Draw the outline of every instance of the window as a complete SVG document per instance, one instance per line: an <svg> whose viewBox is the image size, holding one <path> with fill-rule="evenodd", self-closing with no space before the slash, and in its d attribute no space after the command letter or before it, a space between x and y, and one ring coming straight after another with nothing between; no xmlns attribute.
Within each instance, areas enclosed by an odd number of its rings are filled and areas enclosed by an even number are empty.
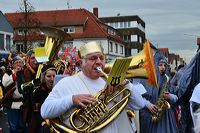
<svg viewBox="0 0 200 133"><path fill-rule="evenodd" d="M123 22L120 22L120 28L123 28Z"/></svg>
<svg viewBox="0 0 200 133"><path fill-rule="evenodd" d="M123 38L124 41L130 42L131 40L131 36L129 35L124 35Z"/></svg>
<svg viewBox="0 0 200 133"><path fill-rule="evenodd" d="M138 24L137 21L131 21L130 26L130 27L135 28L133 27L137 27Z"/></svg>
<svg viewBox="0 0 200 133"><path fill-rule="evenodd" d="M11 50L11 36L10 35L6 35L6 50Z"/></svg>
<svg viewBox="0 0 200 133"><path fill-rule="evenodd" d="M118 45L119 44L115 43L115 53L118 53Z"/></svg>
<svg viewBox="0 0 200 133"><path fill-rule="evenodd" d="M114 23L110 23L110 26L113 27L114 27Z"/></svg>
<svg viewBox="0 0 200 133"><path fill-rule="evenodd" d="M139 36L139 43L142 43L142 38L143 37Z"/></svg>
<svg viewBox="0 0 200 133"><path fill-rule="evenodd" d="M128 24L127 22L124 22L124 28L127 28Z"/></svg>
<svg viewBox="0 0 200 133"><path fill-rule="evenodd" d="M23 50L23 44L16 44L16 48L18 52L22 52Z"/></svg>
<svg viewBox="0 0 200 133"><path fill-rule="evenodd" d="M128 27L132 27L131 26L130 20L129 22L126 23L128 23Z"/></svg>
<svg viewBox="0 0 200 133"><path fill-rule="evenodd" d="M115 22L115 28L118 28L118 22Z"/></svg>
<svg viewBox="0 0 200 133"><path fill-rule="evenodd" d="M131 35L131 42L137 42L138 40L137 35Z"/></svg>
<svg viewBox="0 0 200 133"><path fill-rule="evenodd" d="M64 31L68 33L74 33L75 31L75 27L74 26L70 26L68 27L64 27Z"/></svg>
<svg viewBox="0 0 200 133"><path fill-rule="evenodd" d="M0 34L0 49L3 50L4 50L4 34Z"/></svg>
<svg viewBox="0 0 200 133"><path fill-rule="evenodd" d="M123 47L124 46L120 45L120 54L121 54L125 53L123 51Z"/></svg>
<svg viewBox="0 0 200 133"><path fill-rule="evenodd" d="M113 52L113 44L114 43L110 42L110 52Z"/></svg>
<svg viewBox="0 0 200 133"><path fill-rule="evenodd" d="M116 34L115 30L112 29L108 29L108 33L112 35L116 35Z"/></svg>
<svg viewBox="0 0 200 133"><path fill-rule="evenodd" d="M18 30L18 35L24 35L24 31L22 30Z"/></svg>

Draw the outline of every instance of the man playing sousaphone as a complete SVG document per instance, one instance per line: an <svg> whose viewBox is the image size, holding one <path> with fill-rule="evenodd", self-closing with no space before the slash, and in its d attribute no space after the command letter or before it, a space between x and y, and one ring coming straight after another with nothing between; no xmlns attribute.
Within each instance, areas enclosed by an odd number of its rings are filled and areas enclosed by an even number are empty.
<svg viewBox="0 0 200 133"><path fill-rule="evenodd" d="M79 53L81 60L80 66L82 71L75 75L68 77L64 78L55 85L52 91L47 98L43 104L41 108L41 114L43 118L47 119L51 119L59 117L65 122L65 124L72 128L72 127L69 123L69 117L75 108L80 107L85 107L90 104L96 101L96 97L94 95L96 94L104 88L106 83L101 77L102 74L96 69L99 68L103 69L105 65L105 57L102 46L96 42L89 42L79 48ZM124 109L113 121L105 126L98 131L103 132L121 133L122 132L131 133L133 132L127 116ZM126 86L130 89L131 93L127 107L136 110L143 108L146 105L142 98L137 91L132 92L132 84L128 83ZM68 130L69 133L73 131L78 132L77 130Z"/></svg>

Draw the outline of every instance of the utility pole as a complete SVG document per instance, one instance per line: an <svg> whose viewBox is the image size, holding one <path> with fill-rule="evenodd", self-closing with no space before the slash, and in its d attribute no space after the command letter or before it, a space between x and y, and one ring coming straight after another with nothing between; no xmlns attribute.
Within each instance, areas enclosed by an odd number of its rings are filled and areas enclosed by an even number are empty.
<svg viewBox="0 0 200 133"><path fill-rule="evenodd" d="M27 4L27 0L22 1L24 2L25 18L25 22L24 33L25 38L24 45L23 53L24 51L26 54L27 50L27 36L28 28L27 30L28 26L28 20L27 22L28 18Z"/></svg>

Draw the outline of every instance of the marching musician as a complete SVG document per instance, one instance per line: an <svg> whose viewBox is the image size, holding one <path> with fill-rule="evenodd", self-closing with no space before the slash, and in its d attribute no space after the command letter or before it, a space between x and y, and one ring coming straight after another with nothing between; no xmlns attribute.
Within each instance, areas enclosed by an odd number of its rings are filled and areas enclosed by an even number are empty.
<svg viewBox="0 0 200 133"><path fill-rule="evenodd" d="M162 53L158 52L156 52L154 56L154 61L156 72L158 83L158 88L156 88L153 86L146 87L145 83L144 85L147 92L142 96L149 102L144 109L140 110L140 129L141 133L178 133L178 129L176 123L174 115L173 110L172 108L164 110L162 115L161 116L160 120L156 121L153 121L152 118L152 114L156 114L158 112L158 108L159 108L157 103L159 103L161 98L162 99L163 99L170 103L170 105L174 104L178 99L176 95L174 94L172 94L172 90L174 90L174 88L171 88L168 82L166 88L162 88L165 83L166 79L165 74L167 74L169 78L169 75L170 77L167 67L167 61Z"/></svg>
<svg viewBox="0 0 200 133"><path fill-rule="evenodd" d="M38 63L35 57L35 54L33 50L29 50L26 55L26 63L24 69L18 72L17 75L18 79L17 80L18 88L20 88L24 96L23 105L23 117L24 123L25 121L28 126L29 126L29 125L31 118L31 111L29 110L32 110L31 100L31 96L33 89L34 88L28 88L30 89L23 90L23 88L21 88L21 86L21 85L30 81L34 80L37 73L38 65Z"/></svg>
<svg viewBox="0 0 200 133"><path fill-rule="evenodd" d="M56 67L55 69L54 65L48 64L46 65L44 65L41 71L40 83L39 87L36 88L33 93L32 100L33 106L31 122L29 128L30 128L29 133L39 133L39 131L41 131L42 124L46 123L45 122L44 118L43 120L40 114L40 108L42 104L51 91L53 87L54 80L56 73Z"/></svg>
<svg viewBox="0 0 200 133"><path fill-rule="evenodd" d="M13 59L12 64L13 69L11 72L7 72L3 75L2 82L2 83L5 88L5 94L12 90L14 90L6 97L8 97L6 103L5 101L5 106L7 110L8 123L9 123L10 128L10 132L12 133L16 133L21 132L26 133L27 131L25 124L22 119L22 110L21 106L23 105L22 100L23 102L23 96L20 90L17 85L17 81L18 77L16 76L19 71L23 70L23 65L24 67L23 60L20 56L17 56Z"/></svg>
<svg viewBox="0 0 200 133"><path fill-rule="evenodd" d="M77 107L86 107L87 105L96 101L95 94L97 94L100 90L104 89L106 81L101 78L101 73L97 72L97 67L100 67L103 71L105 64L105 57L102 46L96 42L89 42L79 48L79 55L81 59L80 65L81 69L79 73L72 76L66 77L60 80L54 87L45 101L42 105L41 110L41 114L44 119L50 119L54 118L59 117L64 120L65 124L69 125L69 117L72 111ZM103 128L99 130L99 132L106 133L122 133L120 132L132 133L133 131L131 125L124 109L114 120ZM140 94L136 90L132 91L132 84L128 83L126 86L130 88L131 94L127 107L136 110L143 108L145 105L144 101ZM110 89L111 92L115 89Z"/></svg>

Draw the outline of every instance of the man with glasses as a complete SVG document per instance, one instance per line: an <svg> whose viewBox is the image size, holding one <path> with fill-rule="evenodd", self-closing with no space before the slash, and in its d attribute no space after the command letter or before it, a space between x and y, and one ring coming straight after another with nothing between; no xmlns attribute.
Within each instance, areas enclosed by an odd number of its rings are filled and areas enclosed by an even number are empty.
<svg viewBox="0 0 200 133"><path fill-rule="evenodd" d="M46 119L46 118L50 119L58 117L62 118L66 124L70 127L69 120L70 112L73 112L74 108L79 107L86 107L87 105L96 101L95 95L100 91L104 89L106 81L105 82L101 76L102 75L98 70L97 72L97 67L100 67L103 71L105 64L105 57L102 46L96 42L89 42L79 48L79 55L81 59L80 67L82 71L75 75L68 77L66 77L59 81L54 87L52 91L47 98L43 104L41 108L41 113L42 117ZM125 110L123 110L120 115L117 116L117 118L103 128L99 130L102 133L122 133L120 132L132 133L133 131ZM145 104L140 94L136 90L132 91L132 84L130 83L126 85L131 89L131 95L127 107L138 110L138 109L143 108Z"/></svg>

